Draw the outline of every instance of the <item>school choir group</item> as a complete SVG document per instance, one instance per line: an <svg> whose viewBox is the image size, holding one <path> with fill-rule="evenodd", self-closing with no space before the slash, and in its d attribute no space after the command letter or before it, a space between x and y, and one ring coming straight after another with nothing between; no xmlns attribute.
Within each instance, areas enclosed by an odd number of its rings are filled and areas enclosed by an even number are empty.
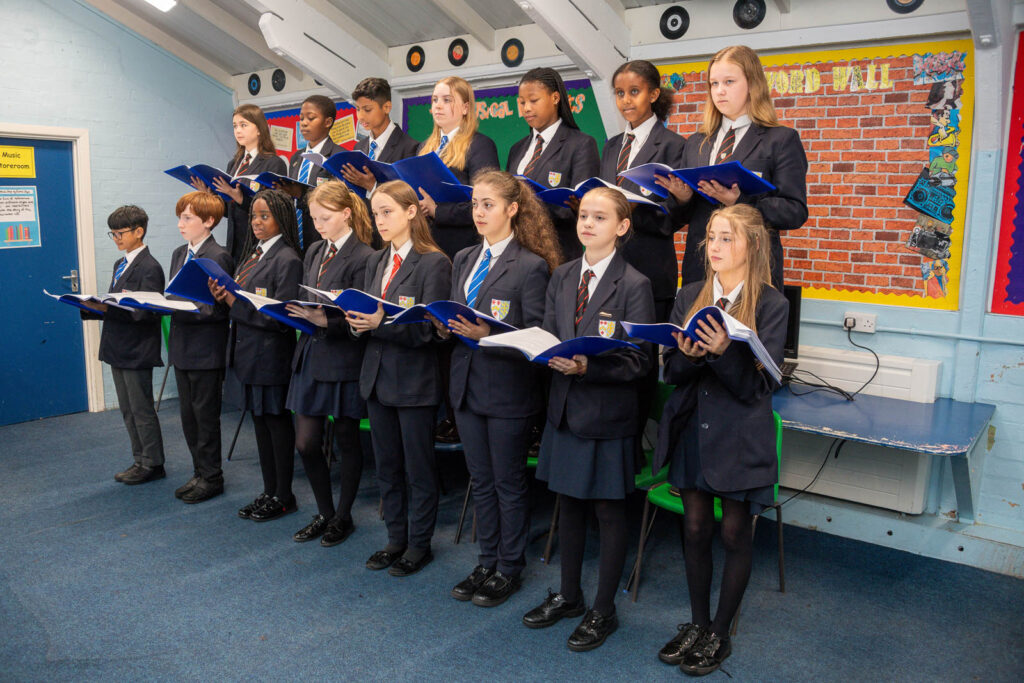
<svg viewBox="0 0 1024 683"><path fill-rule="evenodd" d="M434 449L438 418L446 413L457 427L471 481L479 541L478 565L451 589L453 599L497 607L521 587L529 529L527 451L542 425L536 476L560 496L561 585L521 618L531 629L582 616L567 645L578 652L599 647L618 625L614 600L622 576L628 535L625 500L644 461L640 440L659 380L675 387L662 415L652 471L669 464L668 479L684 502L685 571L692 613L658 654L692 676L713 672L732 651L728 632L752 569L752 516L771 504L778 475L771 398L775 384L744 343L732 342L714 318L699 325L696 342L681 334L663 353L645 341L598 355L551 358L546 367L515 352L476 344L494 332L483 318L460 317L405 325L388 324L382 307L372 313L291 304L288 313L311 324L315 332L299 334L211 279L214 304L172 314L168 347L179 391L182 428L195 465L192 478L174 493L189 504L223 493L220 424L222 392L231 393L252 417L264 487L237 515L259 523L296 511L292 485L295 449L299 452L318 508L312 521L293 538L337 546L356 529L351 513L363 467L359 420L368 417L387 540L366 561L366 568L408 577L429 564L439 496ZM716 304L755 331L776 362L781 359L789 310L783 294L781 233L806 221L806 158L797 132L778 122L759 59L749 47L735 46L718 51L707 67L707 101L699 128L686 139L665 127L672 99L653 64L635 60L619 66L611 83L626 129L599 148L575 123L565 85L554 69L532 69L519 82L518 104L531 132L512 147L502 172L494 141L479 132L473 88L461 77L442 78L431 93L433 132L420 144L390 120L390 87L382 78L367 78L352 93L360 123L370 133L355 148L384 163L435 151L460 182L472 186L471 202L441 202L399 180L378 184L367 168L343 167L346 185L300 155L310 150L328 157L341 150L329 137L336 106L324 96L311 96L300 106L300 131L309 144L286 164L274 151L261 109L243 104L232 115L237 150L226 171L235 176L271 171L314 186L283 183L249 196L222 179L182 196L175 209L184 243L171 255L171 277L193 258L212 259L246 291L282 301L317 301L302 285L335 292L353 288L402 306L450 299L519 328L540 327L563 340L589 335L626 339L621 321L684 323L697 309ZM114 478L131 486L164 477L162 438L152 403L152 367L161 365L159 317L96 304L105 319L99 358L110 363L135 462ZM752 197L713 181L699 183L700 194L675 176L657 176L668 197L646 194L662 206L629 202L621 189L642 192L619 173L651 161L682 168L738 160L778 189ZM110 291L164 291L163 272L143 244L148 217L139 207L125 206L110 214L110 234L125 255L116 262ZM599 575L592 601L586 601L580 579L589 510L594 509L599 527ZM561 206L542 203L519 174L547 187L572 187L593 176L609 183ZM714 498L720 498L725 560L718 608L710 613ZM335 500L324 445L332 420L342 488ZM680 289L673 235L687 227ZM227 220L223 247L211 233L223 217Z"/></svg>

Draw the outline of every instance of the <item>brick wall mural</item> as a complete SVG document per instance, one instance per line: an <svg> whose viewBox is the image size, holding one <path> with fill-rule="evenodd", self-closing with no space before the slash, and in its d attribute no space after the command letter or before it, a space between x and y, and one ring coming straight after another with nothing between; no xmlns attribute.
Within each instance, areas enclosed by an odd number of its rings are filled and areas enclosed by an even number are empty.
<svg viewBox="0 0 1024 683"><path fill-rule="evenodd" d="M969 76L972 42L962 40L761 56L780 122L799 131L807 153L809 219L802 229L783 233L786 282L804 287L804 297L957 310L969 171L973 92ZM670 127L688 137L699 125L706 94L705 61L660 66L664 85L675 90L674 107L669 119ZM677 241L680 257L685 239L681 233Z"/></svg>

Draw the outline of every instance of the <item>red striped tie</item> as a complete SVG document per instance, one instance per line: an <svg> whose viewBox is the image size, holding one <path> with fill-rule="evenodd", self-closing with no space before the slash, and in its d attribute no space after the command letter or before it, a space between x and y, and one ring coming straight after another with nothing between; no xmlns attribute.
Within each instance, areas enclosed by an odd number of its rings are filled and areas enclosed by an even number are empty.
<svg viewBox="0 0 1024 683"><path fill-rule="evenodd" d="M575 316L575 326L578 328L584 316L589 299L589 283L594 276L594 272L588 268L583 274L578 290L577 294Z"/></svg>
<svg viewBox="0 0 1024 683"><path fill-rule="evenodd" d="M733 153L734 149L736 134L735 128L731 128L725 135L716 158L716 163L721 163L727 160Z"/></svg>
<svg viewBox="0 0 1024 683"><path fill-rule="evenodd" d="M635 136L632 132L625 135L625 141L618 157L616 172L618 174L628 169L630 152ZM616 177L616 184L621 186L624 180L622 177Z"/></svg>
<svg viewBox="0 0 1024 683"><path fill-rule="evenodd" d="M322 278L327 266L335 256L338 250L335 244L331 244L328 255L321 264L318 275L317 283L317 287L320 288Z"/></svg>
<svg viewBox="0 0 1024 683"><path fill-rule="evenodd" d="M394 279L402 264L402 257L396 253L393 257L393 265L387 281L382 291L382 298L386 298L387 292L390 285Z"/></svg>
<svg viewBox="0 0 1024 683"><path fill-rule="evenodd" d="M522 175L528 176L536 165L542 153L544 144L544 139L538 134L533 154Z"/></svg>
<svg viewBox="0 0 1024 683"><path fill-rule="evenodd" d="M249 273L255 266L258 263L263 252L261 247L257 246L255 251L248 261L241 268L236 275L235 280L239 285L243 285Z"/></svg>

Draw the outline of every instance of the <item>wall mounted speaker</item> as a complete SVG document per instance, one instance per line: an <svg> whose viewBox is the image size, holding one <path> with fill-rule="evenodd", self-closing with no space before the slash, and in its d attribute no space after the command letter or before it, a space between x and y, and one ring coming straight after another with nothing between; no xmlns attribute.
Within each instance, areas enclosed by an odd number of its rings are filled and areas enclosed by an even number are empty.
<svg viewBox="0 0 1024 683"><path fill-rule="evenodd" d="M250 95L254 96L258 95L261 89L261 80L258 74L254 73L249 76L247 83L247 88Z"/></svg>
<svg viewBox="0 0 1024 683"><path fill-rule="evenodd" d="M733 9L733 19L737 26L743 29L747 30L755 28L764 20L766 13L766 6L764 0L737 0Z"/></svg>
<svg viewBox="0 0 1024 683"><path fill-rule="evenodd" d="M281 69L277 69L273 71L271 79L272 86L278 93L284 89L286 82L286 73Z"/></svg>

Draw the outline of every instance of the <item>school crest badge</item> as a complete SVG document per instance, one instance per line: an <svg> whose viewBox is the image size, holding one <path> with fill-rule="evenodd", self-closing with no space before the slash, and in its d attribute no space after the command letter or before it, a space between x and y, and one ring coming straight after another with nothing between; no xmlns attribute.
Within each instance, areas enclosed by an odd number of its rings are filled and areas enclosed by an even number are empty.
<svg viewBox="0 0 1024 683"><path fill-rule="evenodd" d="M259 183L254 180L249 180L250 189L254 192L260 192L263 188Z"/></svg>
<svg viewBox="0 0 1024 683"><path fill-rule="evenodd" d="M410 308L416 304L415 297L409 296L398 296L398 305L404 308Z"/></svg>
<svg viewBox="0 0 1024 683"><path fill-rule="evenodd" d="M613 320L598 320L598 331L600 336L606 338L613 338L616 330L616 322Z"/></svg>
<svg viewBox="0 0 1024 683"><path fill-rule="evenodd" d="M330 180L330 178L326 176L321 176L317 178L317 185L318 187L322 184Z"/></svg>
<svg viewBox="0 0 1024 683"><path fill-rule="evenodd" d="M548 173L548 180L549 186L553 187L557 187L561 182L562 176L561 172L555 172L553 171Z"/></svg>
<svg viewBox="0 0 1024 683"><path fill-rule="evenodd" d="M259 296L262 296L266 297L267 295L267 289L262 287L256 287L254 293Z"/></svg>
<svg viewBox="0 0 1024 683"><path fill-rule="evenodd" d="M652 191L649 190L643 187L640 187L640 191L641 193L644 197L648 197L652 195Z"/></svg>
<svg viewBox="0 0 1024 683"><path fill-rule="evenodd" d="M504 320L510 309L510 301L506 300L492 299L490 305L491 316L498 320Z"/></svg>
<svg viewBox="0 0 1024 683"><path fill-rule="evenodd" d="M339 289L331 289L330 292L332 296L336 297L341 294L343 290Z"/></svg>

